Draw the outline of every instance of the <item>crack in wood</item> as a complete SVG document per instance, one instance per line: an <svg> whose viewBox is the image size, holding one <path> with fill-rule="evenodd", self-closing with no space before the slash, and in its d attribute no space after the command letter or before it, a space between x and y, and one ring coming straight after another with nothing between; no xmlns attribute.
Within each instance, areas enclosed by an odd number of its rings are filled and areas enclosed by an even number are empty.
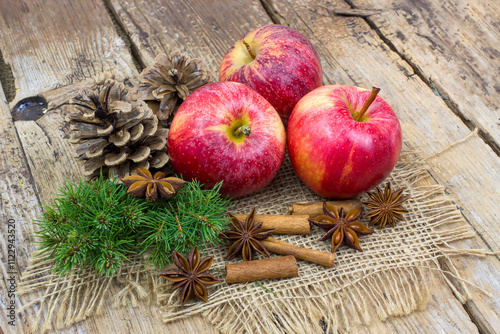
<svg viewBox="0 0 500 334"><path fill-rule="evenodd" d="M14 126L16 139L17 139L17 146L21 152L20 157L19 157L26 170L26 175L24 175L26 178L28 182L32 187L34 190L35 188L34 194L37 201L38 206L41 206L42 202L39 194L39 190L35 181L34 178L31 168L30 164L27 159L31 159L26 153L21 140L18 129Z"/></svg>
<svg viewBox="0 0 500 334"><path fill-rule="evenodd" d="M12 69L11 65L6 63L3 57L2 51L0 49L0 82L3 88L4 93L8 103L14 100L16 94L15 83L15 79L13 75Z"/></svg>
<svg viewBox="0 0 500 334"><path fill-rule="evenodd" d="M131 40L130 36L126 32L125 28L114 8L110 2L110 0L102 0L108 14L117 32L120 37L125 43L128 48L130 53L132 57L133 62L139 74L146 66L139 55L139 51L136 46Z"/></svg>
<svg viewBox="0 0 500 334"><path fill-rule="evenodd" d="M496 332L484 317L484 316L477 307L474 302L469 301L462 305L463 306L465 310L474 324L475 324L480 334L491 334Z"/></svg>
<svg viewBox="0 0 500 334"><path fill-rule="evenodd" d="M426 77L421 69L399 51L395 46L382 32L375 22L368 17L363 17L367 23L377 34L386 45L413 69L415 74L439 96L456 116L472 131L479 126L467 118L460 110L457 104L449 98L444 89L435 86L431 79ZM482 316L473 300L467 302L461 305L472 321L477 328L480 334L495 333L486 319ZM489 134L479 128L479 137L500 157L500 148ZM491 250L490 246L462 212L462 215L477 234L487 246ZM446 270L451 270L446 263L441 262L442 267ZM353 8L355 7L351 0L343 0ZM456 283L461 283L452 277L448 277L449 281ZM453 290L452 291L453 295L460 300ZM436 182L438 181L429 172Z"/></svg>
<svg viewBox="0 0 500 334"><path fill-rule="evenodd" d="M289 25L286 21L286 20L275 8L271 0L259 0L266 13L267 13L273 23L282 25L286 26L290 26Z"/></svg>
<svg viewBox="0 0 500 334"><path fill-rule="evenodd" d="M372 15L379 14L380 14L381 10L377 9L359 9L353 8L349 9L341 8L334 8L330 10L327 11L331 12L331 15L348 16L360 17L364 18Z"/></svg>

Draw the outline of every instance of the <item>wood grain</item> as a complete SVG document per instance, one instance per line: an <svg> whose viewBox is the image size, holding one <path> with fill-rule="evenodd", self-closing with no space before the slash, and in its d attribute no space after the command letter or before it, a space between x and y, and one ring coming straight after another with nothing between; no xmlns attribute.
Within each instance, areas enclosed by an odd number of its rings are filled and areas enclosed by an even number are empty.
<svg viewBox="0 0 500 334"><path fill-rule="evenodd" d="M138 55L142 63L148 65L154 60L155 55L161 52L169 53L175 51L183 52L202 59L205 65L218 76L220 62L227 51L234 43L249 31L263 25L272 23L258 1L209 1L191 0L187 1L143 0L106 0L110 5L124 29L128 33L133 44L138 51Z"/></svg>
<svg viewBox="0 0 500 334"><path fill-rule="evenodd" d="M409 62L423 80L446 99L447 104L466 122L470 128L479 127L496 148L500 154L500 125L499 121L500 99L500 85L497 80L500 73L500 53L498 46L500 39L500 7L493 2L485 0L468 1L464 0L449 1L429 0L418 1L350 0L349 3L358 8L372 8L383 9L379 14L367 18L391 44L400 55Z"/></svg>
<svg viewBox="0 0 500 334"><path fill-rule="evenodd" d="M74 181L82 177L81 164L74 159L74 148L68 143L63 121L62 109L56 107L90 79L108 70L113 70L117 78L129 78L137 74L130 54L115 30L103 3L97 0L68 2L46 1L15 2L0 0L0 47L7 63L11 65L16 82L17 94L12 106L21 98L33 95L41 95L47 98L51 111L36 121L18 121L15 128L5 98L1 92L0 137L1 150L0 155L2 221L12 217L19 223L17 232L18 242L18 263L20 272L24 270L29 256L34 249L29 237L33 231L33 221L41 212L38 206L40 202L49 203L66 178ZM102 315L98 315L57 333L148 333L161 332L166 328L175 332L184 333L214 332L202 317L196 316L187 322L181 321L165 326L156 306L140 304L137 308L105 308ZM16 331L24 333L36 314L32 309L18 316ZM6 277L5 242L1 237L2 278ZM6 314L2 311L0 318L3 332L12 333L11 328L4 328ZM6 235L6 225L0 224L1 235ZM3 283L0 288L3 302L6 288ZM17 300L18 309L21 303Z"/></svg>
<svg viewBox="0 0 500 334"><path fill-rule="evenodd" d="M425 310L421 311L417 311L409 315L389 319L384 322L375 322L366 326L358 326L352 329L350 333L396 334L407 333L431 334L442 333L467 334L478 333L478 329L463 310L462 306L453 296L444 282L435 286L434 290L444 291L444 293L434 295Z"/></svg>
<svg viewBox="0 0 500 334"><path fill-rule="evenodd" d="M31 220L41 212L38 199L25 156L10 116L8 105L0 83L0 173L1 177L0 188L0 269L2 277L0 287L0 298L2 305L7 306L11 299L7 295L7 279L14 277L15 282L19 283L20 273L25 269L28 263L28 257L34 249L29 236L35 231ZM14 333L17 328L25 328L33 317L32 315L24 316L16 315L16 327L11 327L8 323L7 315L4 310L0 315L0 328L6 333ZM16 264L12 270L8 264L8 219L13 219L15 223L15 246ZM16 308L19 309L20 303L18 296L15 297Z"/></svg>
<svg viewBox="0 0 500 334"><path fill-rule="evenodd" d="M39 196L44 204L50 204L58 192L59 188L68 180L72 182L77 182L83 174L83 169L82 164L73 157L74 153L74 149L64 136L59 136L59 131L57 128L46 131L47 127L60 126L61 122L55 123L46 122L43 118L44 127L33 121L18 121L15 123L19 134L20 139L27 155L30 167L37 179L35 183ZM54 120L53 114L46 117L50 120Z"/></svg>
<svg viewBox="0 0 500 334"><path fill-rule="evenodd" d="M429 0L421 1L417 4L411 1L397 1L389 4L385 1L373 0L353 0L351 5L362 8L376 8L383 9L380 14L367 19L389 42L405 60L415 68L424 81L446 98L445 102L453 108L470 127L477 127L486 133L489 139L499 145L500 133L499 111L500 107L500 86L497 82L500 69L500 59L498 49L500 38L500 30L491 28L499 25L500 9L489 1L454 1L452 5L447 2ZM481 146L481 139L476 136L467 143L430 160L436 171L435 176L438 181L448 187L448 191L457 199L457 203L467 216L476 218L472 222L479 235L486 240L491 249L499 250L498 226L491 223L500 221L497 204L500 193L499 177L500 159L492 159L490 153L485 150L476 151L474 147ZM484 181L484 171L492 171L492 182ZM462 168L471 165L478 168ZM467 24L456 24L463 21Z"/></svg>
<svg viewBox="0 0 500 334"><path fill-rule="evenodd" d="M500 249L500 238L497 232L500 228L496 206L500 185L498 175L499 160L495 153L480 139L473 135L463 123L425 83L416 76L408 77L412 72L411 68L398 54L391 51L362 18L332 17L326 9L330 6L343 7L349 6L341 1L295 1L275 1L271 3L277 12L289 25L305 34L316 45L323 60L326 80L330 83L354 85L368 87L374 85L382 88L381 95L394 108L402 124L404 137L408 145L422 151L421 157L432 156L428 161L432 176L440 183L446 186L448 191L460 206L467 207L468 212L463 212L472 227L483 232L478 238L456 242L454 246L460 248L487 248ZM487 289L493 295L487 296L475 288L469 290L472 298L468 306L485 316L481 319L473 319L486 328L496 328L500 311L500 287L490 283L492 278L500 273L500 263L495 257L481 259L474 258L474 268L463 264L463 260L454 260L448 267L458 266L461 276L480 287Z"/></svg>
<svg viewBox="0 0 500 334"><path fill-rule="evenodd" d="M412 68L397 54L391 51L362 18L333 16L321 8L349 6L341 1L329 2L307 1L275 1L275 6L280 14L287 20L288 24L302 32L313 41L322 57L325 82L332 84L347 84L368 88L375 86L383 88L379 95L391 105L398 115L402 126L404 138L411 147L422 152L421 158L433 156L437 158L428 160L431 170L440 183L447 186L448 192L456 199L459 206L466 208L468 217L475 217L469 221L481 234L488 246L494 249L500 249L500 221L496 205L500 190L499 159L490 147L481 142L475 135L463 142L455 145L472 133L435 93L421 80L416 76L408 77L412 72ZM444 153L451 154L451 159L446 163L439 160ZM445 164L446 172L442 171Z"/></svg>
<svg viewBox="0 0 500 334"><path fill-rule="evenodd" d="M75 83L112 69L123 77L129 77L136 72L131 56L124 42L118 35L102 1L98 0L74 1L38 0L22 1L0 0L0 46L5 62L11 66L15 81L16 96L10 107L22 98L37 95L55 88Z"/></svg>

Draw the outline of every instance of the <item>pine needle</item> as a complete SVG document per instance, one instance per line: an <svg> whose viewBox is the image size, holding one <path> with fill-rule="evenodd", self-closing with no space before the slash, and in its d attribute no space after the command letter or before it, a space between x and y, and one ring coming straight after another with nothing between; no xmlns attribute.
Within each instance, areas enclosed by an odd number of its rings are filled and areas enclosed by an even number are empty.
<svg viewBox="0 0 500 334"><path fill-rule="evenodd" d="M261 283L257 282L255 282L256 284L265 290L269 292L274 294L275 296L276 294L276 293L263 285Z"/></svg>

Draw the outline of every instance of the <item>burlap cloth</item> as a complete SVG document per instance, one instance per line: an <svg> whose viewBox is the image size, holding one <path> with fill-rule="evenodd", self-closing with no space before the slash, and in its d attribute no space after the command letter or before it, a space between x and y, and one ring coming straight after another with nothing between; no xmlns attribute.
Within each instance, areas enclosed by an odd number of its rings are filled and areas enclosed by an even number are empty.
<svg viewBox="0 0 500 334"><path fill-rule="evenodd" d="M394 170L388 178L394 190L403 187L411 199L404 204L409 211L404 222L370 235L360 237L361 253L342 245L337 251L336 265L331 269L299 260L299 277L242 284L227 285L224 281L225 256L229 245L205 249L204 256L215 256L211 272L222 282L209 287L209 303L192 300L183 308L179 307L178 292L171 293L169 282L160 278L152 268L144 269L144 258L138 258L134 263L124 266L119 276L111 278L98 278L88 272L61 277L51 274L51 261L43 258L31 259L32 265L23 276L20 289L24 301L23 310L39 303L37 321L30 326L36 332L48 332L55 328L63 328L99 312L105 304L111 302L115 305L135 305L139 302L155 302L161 309L163 320L167 323L199 313L223 333L327 333L345 330L358 323L368 323L372 320L407 314L424 307L431 296L432 279L437 275L443 275L440 263L448 257L468 253L468 250L457 250L448 246L450 242L475 236L471 227L466 223L459 210L445 194L443 187L426 181L430 176L423 161L419 160L414 152L407 150L402 153ZM291 203L323 200L301 183L295 174L287 158L278 175L272 183L260 192L239 199L234 211L238 213L248 213L255 206L257 213L286 214ZM320 242L316 240L325 232L314 226L310 236L276 236L281 240L303 247L330 252L330 241ZM452 287L463 303L469 298L466 287L461 287L462 294ZM119 292L110 296L110 290Z"/></svg>

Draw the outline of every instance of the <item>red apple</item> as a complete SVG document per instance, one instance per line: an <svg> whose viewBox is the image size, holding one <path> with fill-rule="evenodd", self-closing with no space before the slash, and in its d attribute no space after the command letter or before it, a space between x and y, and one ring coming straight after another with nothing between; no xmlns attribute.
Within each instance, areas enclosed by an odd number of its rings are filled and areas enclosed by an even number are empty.
<svg viewBox="0 0 500 334"><path fill-rule="evenodd" d="M228 51L222 61L219 74L219 81L234 81L242 83L254 89L271 103L281 117L286 127L289 116L297 102L307 93L322 84L322 72L320 60L311 42L304 36L292 28L279 25L266 25L250 32L238 41Z"/></svg>
<svg viewBox="0 0 500 334"><path fill-rule="evenodd" d="M323 197L340 199L353 197L382 182L394 168L402 146L402 134L399 121L394 111L382 98L377 96L378 88L374 88L371 93L367 90L350 86L331 85L318 88L303 97L294 108L288 126L288 144L289 154L295 171L301 180L311 189Z"/></svg>
<svg viewBox="0 0 500 334"><path fill-rule="evenodd" d="M221 194L233 197L242 196L256 191L269 184L276 175L283 161L286 148L286 135L284 127L276 111L265 99L252 89L242 84L233 82L220 82L203 86L188 96L176 113L171 125L167 142L169 155L175 171L187 180L197 179L209 189L222 180Z"/></svg>

